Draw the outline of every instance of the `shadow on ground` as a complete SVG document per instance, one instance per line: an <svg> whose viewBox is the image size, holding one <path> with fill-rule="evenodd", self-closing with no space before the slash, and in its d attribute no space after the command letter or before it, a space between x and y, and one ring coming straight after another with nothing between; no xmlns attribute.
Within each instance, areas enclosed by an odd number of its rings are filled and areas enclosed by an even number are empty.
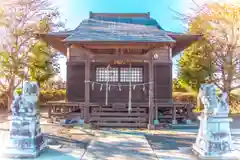
<svg viewBox="0 0 240 160"><path fill-rule="evenodd" d="M194 135L146 135L146 137L149 143L154 150L177 150L182 147L191 147L195 140L196 139Z"/></svg>
<svg viewBox="0 0 240 160"><path fill-rule="evenodd" d="M44 134L44 135L48 141L48 145L55 145L70 146L74 146L74 147L86 149L88 145L91 142L89 141L80 141L69 138L64 137L60 136L52 135L48 134Z"/></svg>

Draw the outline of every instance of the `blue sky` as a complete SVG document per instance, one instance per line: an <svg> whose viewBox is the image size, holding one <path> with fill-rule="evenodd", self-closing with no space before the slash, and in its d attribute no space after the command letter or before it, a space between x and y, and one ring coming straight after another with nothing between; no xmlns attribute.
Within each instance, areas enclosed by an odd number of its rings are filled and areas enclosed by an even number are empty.
<svg viewBox="0 0 240 160"><path fill-rule="evenodd" d="M175 11L183 13L192 5L191 0L53 0L53 3L59 7L63 20L66 19L66 27L69 29L73 29L84 19L88 18L90 11L95 12L102 12L127 13L150 12L151 17L157 20L160 25L166 30L178 32L184 32L186 29L179 19L177 19ZM66 74L66 59L60 60L61 66L61 75L65 80ZM173 76L175 77L177 72L176 62L179 56L174 58Z"/></svg>

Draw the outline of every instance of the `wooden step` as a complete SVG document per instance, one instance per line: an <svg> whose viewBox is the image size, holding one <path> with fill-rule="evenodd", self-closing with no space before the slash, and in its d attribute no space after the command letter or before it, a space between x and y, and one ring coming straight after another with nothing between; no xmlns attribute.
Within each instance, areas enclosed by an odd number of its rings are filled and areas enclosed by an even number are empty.
<svg viewBox="0 0 240 160"><path fill-rule="evenodd" d="M128 103L115 103L107 105L103 104L99 104L99 103L96 104L90 103L90 106L93 107L112 107L116 104L125 104L126 107L128 107ZM132 103L132 108L138 107L143 108L148 108L149 106L149 104L148 103L142 104L144 103Z"/></svg>
<svg viewBox="0 0 240 160"><path fill-rule="evenodd" d="M93 108L93 111L98 112L115 112L119 111L120 113L120 111L124 112L128 112L128 108ZM132 108L131 112L146 112L146 109L144 108Z"/></svg>
<svg viewBox="0 0 240 160"><path fill-rule="evenodd" d="M171 115L163 115L165 116L160 116L157 118L162 119L172 119L174 117ZM177 115L176 118L185 118L186 116Z"/></svg>
<svg viewBox="0 0 240 160"><path fill-rule="evenodd" d="M94 106L96 107L91 107L94 108L115 108L112 106ZM136 107L133 106L130 108L140 108L145 109L149 107L145 107L135 106ZM126 108L127 110L128 106L124 106L122 107L116 107L119 108Z"/></svg>
<svg viewBox="0 0 240 160"><path fill-rule="evenodd" d="M119 118L113 117L93 117L89 120L92 121L107 121L116 122L125 121L125 122L127 121L132 122L130 121L139 122L146 122L147 120L147 118L142 117L144 118L139 117L141 118L137 117L117 117Z"/></svg>
<svg viewBox="0 0 240 160"><path fill-rule="evenodd" d="M144 113L129 113L131 114L125 113L120 113L112 112L114 113L104 112L94 112L90 115L95 116L105 116L120 117L148 117L148 114Z"/></svg>
<svg viewBox="0 0 240 160"><path fill-rule="evenodd" d="M110 123L104 122L100 123L102 122L96 122L98 123L93 123L96 125L100 127L120 127L124 128L131 127L145 128L147 127L147 123Z"/></svg>
<svg viewBox="0 0 240 160"><path fill-rule="evenodd" d="M177 108L181 108L188 107L188 104L171 104L165 103L164 103L157 104L157 107L160 108L173 108L175 106Z"/></svg>
<svg viewBox="0 0 240 160"><path fill-rule="evenodd" d="M147 107L145 107L133 106L131 111L129 114L128 109L128 107L120 104L116 104L113 106L108 106L92 107L92 109L90 121L93 125L95 125L99 127L110 127L135 128L146 128L147 126L148 116L147 111Z"/></svg>

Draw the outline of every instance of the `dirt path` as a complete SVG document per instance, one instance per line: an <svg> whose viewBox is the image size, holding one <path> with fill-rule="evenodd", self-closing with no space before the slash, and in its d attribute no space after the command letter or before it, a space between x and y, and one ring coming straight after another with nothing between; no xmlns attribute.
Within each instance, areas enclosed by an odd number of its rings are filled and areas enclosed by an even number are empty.
<svg viewBox="0 0 240 160"><path fill-rule="evenodd" d="M102 131L99 131L100 134L96 139L92 141L82 159L83 160L158 160L158 159L149 144L144 135L135 135L120 133L118 133L110 131L105 131L104 133L100 133Z"/></svg>

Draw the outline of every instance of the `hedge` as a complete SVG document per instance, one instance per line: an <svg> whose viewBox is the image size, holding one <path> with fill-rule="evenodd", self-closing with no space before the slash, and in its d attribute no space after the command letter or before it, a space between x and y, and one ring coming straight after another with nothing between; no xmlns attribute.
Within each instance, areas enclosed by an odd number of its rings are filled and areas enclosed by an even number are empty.
<svg viewBox="0 0 240 160"><path fill-rule="evenodd" d="M173 92L173 100L177 102L185 102L196 103L197 97L197 95L192 93L184 92Z"/></svg>
<svg viewBox="0 0 240 160"><path fill-rule="evenodd" d="M40 92L40 96L39 98L41 103L43 103L49 101L58 101L65 100L66 98L66 90L64 89L60 89L58 90L41 90Z"/></svg>
<svg viewBox="0 0 240 160"><path fill-rule="evenodd" d="M197 95L191 93L183 92L173 92L173 100L177 102L189 102L195 104L195 107L194 112L198 112L203 111L201 110L205 107L200 103L198 107L197 104ZM240 97L234 97L236 98L231 97L230 102L230 113L233 114L239 114L240 112Z"/></svg>
<svg viewBox="0 0 240 160"><path fill-rule="evenodd" d="M41 103L43 103L49 101L58 101L65 100L66 98L66 90L64 89L60 89L56 90L40 90L40 95L39 99ZM22 93L22 89L18 89L16 90L18 94L21 94Z"/></svg>

